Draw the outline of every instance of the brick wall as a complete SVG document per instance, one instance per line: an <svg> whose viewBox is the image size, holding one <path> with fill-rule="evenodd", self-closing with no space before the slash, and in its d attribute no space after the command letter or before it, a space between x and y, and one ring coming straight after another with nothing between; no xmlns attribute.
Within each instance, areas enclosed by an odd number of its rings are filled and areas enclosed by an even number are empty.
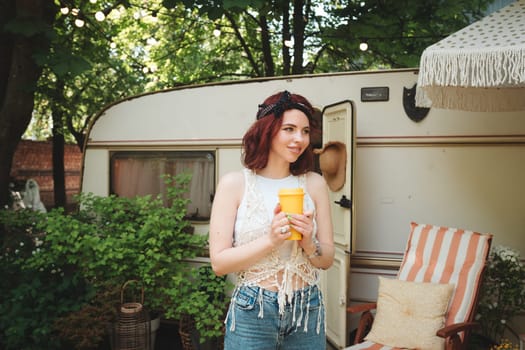
<svg viewBox="0 0 525 350"><path fill-rule="evenodd" d="M19 187L24 185L26 180L32 178L36 180L39 186L41 200L47 209L54 207L54 193L52 167L52 141L43 141L21 140L16 149L11 169L11 176ZM82 154L77 145L67 144L64 150L65 179L66 185L66 191L68 207L74 204L73 195L78 194L80 190L80 185Z"/></svg>

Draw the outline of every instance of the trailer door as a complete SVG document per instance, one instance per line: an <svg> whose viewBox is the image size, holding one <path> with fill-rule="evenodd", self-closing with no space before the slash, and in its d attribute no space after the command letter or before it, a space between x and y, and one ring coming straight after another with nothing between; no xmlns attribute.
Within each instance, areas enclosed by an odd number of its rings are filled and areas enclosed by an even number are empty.
<svg viewBox="0 0 525 350"><path fill-rule="evenodd" d="M329 191L329 197L331 204L331 208L335 246L335 257L333 267L323 272L321 283L325 297L326 313L326 328L328 341L338 348L343 348L347 345L348 337L347 323L348 315L346 311L349 297L350 254L354 245L352 244L355 221L355 214L353 196L353 173L355 158L355 116L353 103L349 101L344 101L324 107L323 114L323 145L333 141L339 141L346 145L346 153L347 153L345 182L342 188L336 191Z"/></svg>

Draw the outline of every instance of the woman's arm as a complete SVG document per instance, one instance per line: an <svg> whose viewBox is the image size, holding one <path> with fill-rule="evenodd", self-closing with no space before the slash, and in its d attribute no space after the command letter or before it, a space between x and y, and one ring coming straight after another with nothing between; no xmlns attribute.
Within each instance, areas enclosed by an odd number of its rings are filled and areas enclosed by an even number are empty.
<svg viewBox="0 0 525 350"><path fill-rule="evenodd" d="M327 269L333 264L335 251L334 246L333 233L333 229L329 199L328 194L328 188L325 180L321 175L311 172L307 176L307 183L308 191L314 202L316 207L317 237L319 244L321 254L317 257L315 253L317 248L314 241L311 236L305 237L301 245L308 256L312 264L318 268Z"/></svg>

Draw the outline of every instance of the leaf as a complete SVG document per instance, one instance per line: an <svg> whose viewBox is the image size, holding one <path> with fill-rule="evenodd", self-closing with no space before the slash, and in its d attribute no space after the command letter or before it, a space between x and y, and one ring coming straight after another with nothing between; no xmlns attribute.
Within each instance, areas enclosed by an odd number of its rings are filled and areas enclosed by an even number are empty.
<svg viewBox="0 0 525 350"><path fill-rule="evenodd" d="M163 6L169 9L177 7L176 6L178 1L176 0L163 0L162 3Z"/></svg>
<svg viewBox="0 0 525 350"><path fill-rule="evenodd" d="M65 51L59 51L53 55L48 57L47 64L50 68L58 77L77 76L90 69L92 65L84 58ZM41 56L39 60L41 61Z"/></svg>
<svg viewBox="0 0 525 350"><path fill-rule="evenodd" d="M25 18L15 18L7 23L4 28L9 32L27 37L31 37L38 34L47 33L52 31L48 24L41 20Z"/></svg>
<svg viewBox="0 0 525 350"><path fill-rule="evenodd" d="M256 8L260 8L269 2L262 0L224 0L224 4L223 5L225 9L234 9L241 10L249 8L247 7Z"/></svg>

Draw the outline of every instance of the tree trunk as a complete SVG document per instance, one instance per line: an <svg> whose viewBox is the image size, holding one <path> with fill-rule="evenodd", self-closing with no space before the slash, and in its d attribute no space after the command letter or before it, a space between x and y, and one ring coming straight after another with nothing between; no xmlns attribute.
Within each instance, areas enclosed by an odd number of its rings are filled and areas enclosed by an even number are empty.
<svg viewBox="0 0 525 350"><path fill-rule="evenodd" d="M293 25L294 47L294 57L292 69L292 74L303 74L303 63L304 45L305 17L304 4L304 0L294 0L293 19Z"/></svg>
<svg viewBox="0 0 525 350"><path fill-rule="evenodd" d="M31 120L34 103L34 91L42 69L33 59L34 53L46 53L50 45L42 33L31 35L10 32L5 29L5 24L16 21L24 26L52 23L54 2L47 0L7 0L0 4L0 48L0 63L3 67L0 71L0 186L0 207L8 203L8 186L12 162L16 146Z"/></svg>
<svg viewBox="0 0 525 350"><path fill-rule="evenodd" d="M53 172L54 203L55 208L59 207L66 208L66 189L65 182L64 147L65 143L64 134L64 129L62 123L62 113L55 108L53 110L53 127L52 131L53 133L52 150Z"/></svg>
<svg viewBox="0 0 525 350"><path fill-rule="evenodd" d="M283 20L282 50L283 60L283 75L290 75L291 71L291 60L289 47L285 44L287 40L291 40L293 33L291 33L289 19L289 1L285 1L283 4L282 16Z"/></svg>
<svg viewBox="0 0 525 350"><path fill-rule="evenodd" d="M230 23L237 39L238 39L243 49L247 56L247 58L254 71L256 76L261 76L261 72L260 72L256 61L254 58L248 45L244 39L235 19L233 15L225 10L224 14Z"/></svg>
<svg viewBox="0 0 525 350"><path fill-rule="evenodd" d="M264 65L265 69L264 76L268 77L275 76L275 70L273 58L271 52L271 43L270 34L269 30L266 16L260 16L261 36L262 50L264 61Z"/></svg>

